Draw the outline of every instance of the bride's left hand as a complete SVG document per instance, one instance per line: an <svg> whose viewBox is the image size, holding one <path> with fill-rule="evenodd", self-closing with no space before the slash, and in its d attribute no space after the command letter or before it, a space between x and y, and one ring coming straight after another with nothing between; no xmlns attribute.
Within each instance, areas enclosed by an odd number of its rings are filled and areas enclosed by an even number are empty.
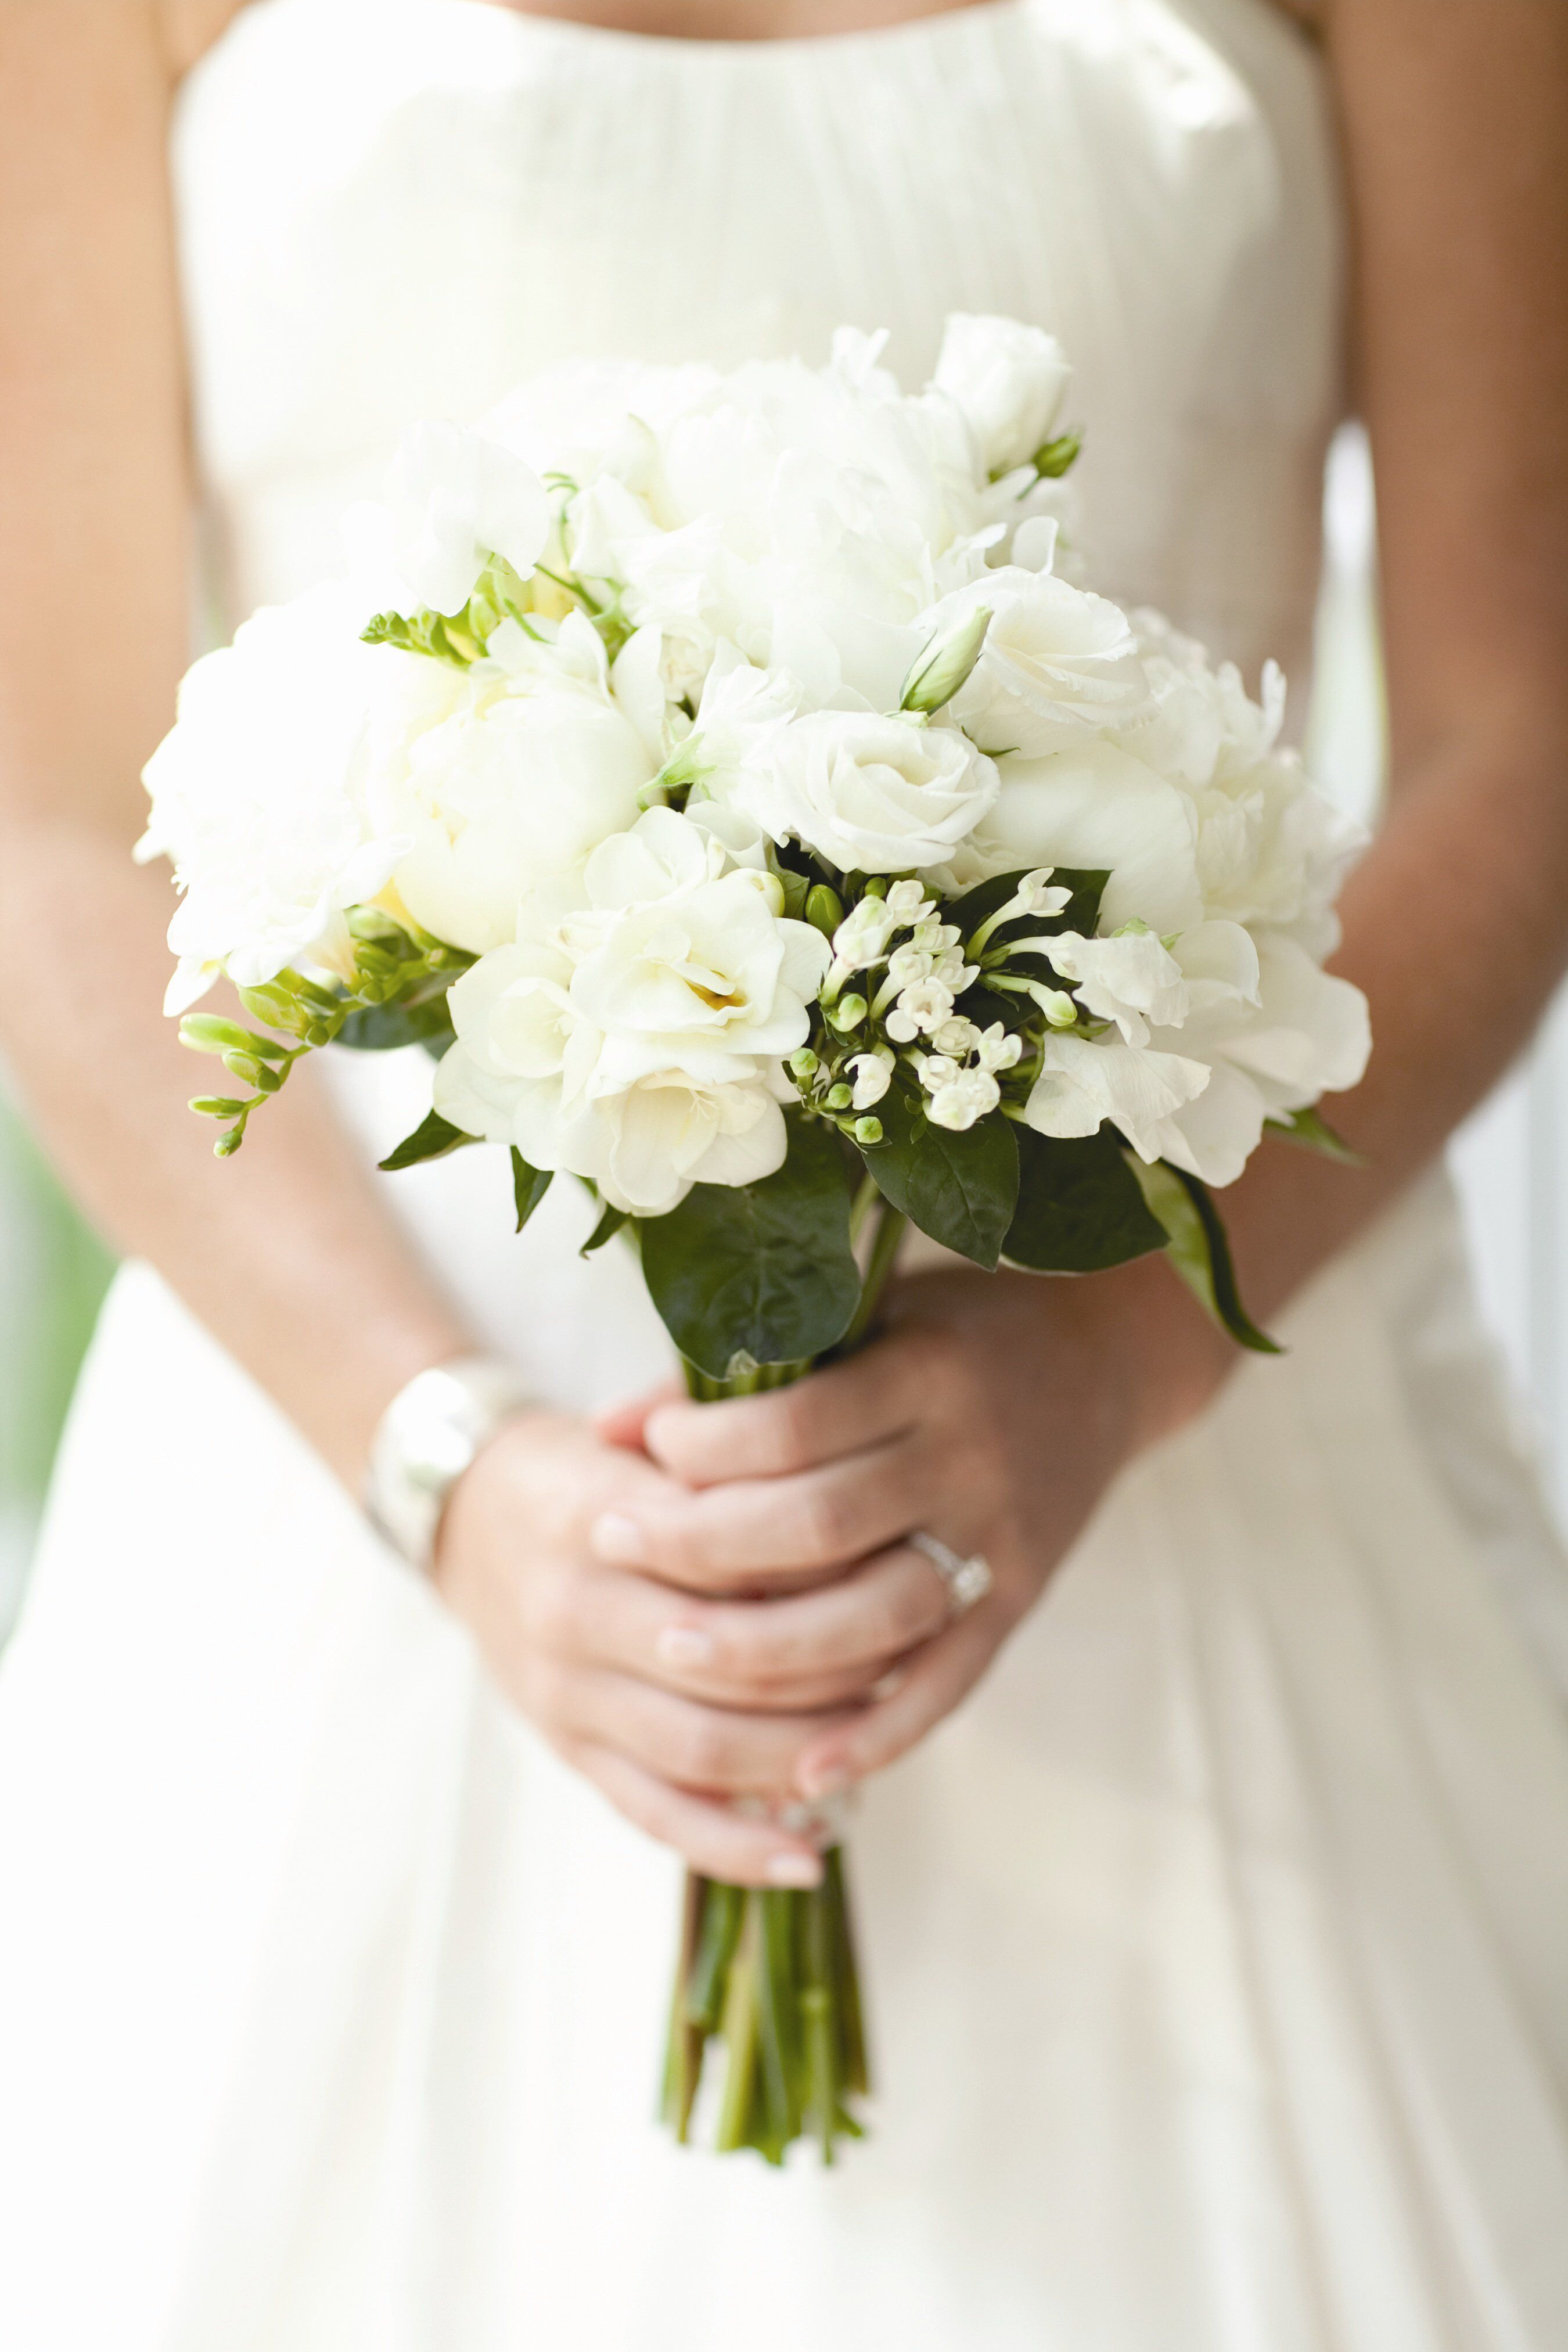
<svg viewBox="0 0 1568 2352"><path fill-rule="evenodd" d="M708 1703L754 1710L769 1683L857 1654L855 1631L840 1622L863 1590L868 1612L890 1581L860 1574L867 1560L880 1561L903 1582L928 1580L939 1629L907 1654L861 1708L801 1753L795 1773L801 1794L815 1799L865 1777L907 1751L960 1702L1033 1604L1117 1471L1140 1449L1196 1412L1221 1381L1232 1353L1157 1258L1081 1282L943 1270L900 1279L889 1293L882 1336L853 1358L778 1391L711 1404L666 1395L601 1417L602 1434L645 1449L690 1492L678 1507L600 1527L600 1552L688 1591L691 1633L700 1636L710 1614L757 1613L748 1640L721 1645L738 1664L705 1674ZM768 1613L783 1590L847 1580L832 1625L834 1659L802 1656L796 1611L787 1660L770 1656ZM917 1529L990 1562L992 1589L972 1610L943 1623L938 1572L906 1540ZM875 1654L875 1629L868 1624L858 1654Z"/></svg>

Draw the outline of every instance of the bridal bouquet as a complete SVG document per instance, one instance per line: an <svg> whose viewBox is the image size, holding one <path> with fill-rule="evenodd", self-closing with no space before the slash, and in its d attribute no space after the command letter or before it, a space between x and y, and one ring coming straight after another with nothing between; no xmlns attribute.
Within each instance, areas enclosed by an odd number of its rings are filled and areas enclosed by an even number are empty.
<svg viewBox="0 0 1568 2352"><path fill-rule="evenodd" d="M1084 1275L1161 1248L1241 1344L1269 1347L1242 1310L1211 1192L1237 1177L1266 1129L1332 1150L1313 1104L1360 1077L1370 1042L1363 997L1321 967L1337 937L1331 901L1356 841L1279 744L1283 681L1267 671L1260 699L1153 613L1124 610L1082 584L1063 483L1079 442L1058 424L1068 369L1050 337L1006 320L953 317L931 385L908 396L881 365L879 341L844 330L826 368L573 366L532 383L474 430L427 423L406 436L383 504L350 517L353 577L257 614L184 679L176 725L146 770L153 816L139 855L170 856L183 894L169 936L180 961L168 1000L187 1044L221 1060L233 1089L197 1097L227 1155L309 1050L421 1044L436 1057L431 1113L383 1165L395 1170L482 1139L509 1149L519 1228L562 1172L596 1196L593 1250L624 1229L699 1398L780 1386L863 1334L906 1222L978 1267ZM666 2078L666 2115L686 2137L710 2042L727 2054L715 2137L777 2159L806 2130L830 2157L866 2086L865 2048L839 1853L816 1892L762 1892L691 1880ZM220 972L237 986L250 1026L188 1010Z"/></svg>

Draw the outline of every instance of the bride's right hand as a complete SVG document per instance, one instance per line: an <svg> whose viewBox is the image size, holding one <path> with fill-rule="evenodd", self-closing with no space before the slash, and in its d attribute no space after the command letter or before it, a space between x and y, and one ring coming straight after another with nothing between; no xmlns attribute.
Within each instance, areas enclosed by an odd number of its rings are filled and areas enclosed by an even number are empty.
<svg viewBox="0 0 1568 2352"><path fill-rule="evenodd" d="M817 1585L765 1597L695 1599L690 1589L594 1557L589 1532L605 1516L687 1501L686 1491L645 1455L605 1442L576 1417L538 1409L509 1419L452 1489L440 1530L435 1571L437 1589L473 1633L495 1679L564 1759L586 1775L625 1815L710 1875L735 1883L811 1885L821 1873L810 1837L731 1809L736 1796L799 1803L794 1773L804 1750L862 1706L895 1656L932 1629L942 1614L935 1578L913 1576L904 1601L889 1591L875 1607L850 1601L840 1568ZM704 1664L703 1649L723 1661L721 1675Z"/></svg>

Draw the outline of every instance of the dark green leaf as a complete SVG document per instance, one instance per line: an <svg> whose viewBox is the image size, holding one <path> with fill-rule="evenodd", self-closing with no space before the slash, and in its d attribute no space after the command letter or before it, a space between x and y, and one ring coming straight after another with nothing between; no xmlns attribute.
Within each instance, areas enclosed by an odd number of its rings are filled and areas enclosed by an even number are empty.
<svg viewBox="0 0 1568 2352"><path fill-rule="evenodd" d="M737 1358L759 1365L811 1359L833 1345L847 1329L859 1299L859 1279L849 1240L847 1181L837 1133L820 1121L791 1116L788 1158L777 1173L744 1188L697 1184L675 1211L640 1223L643 1272L654 1303L682 1355L711 1377L724 1377Z"/></svg>
<svg viewBox="0 0 1568 2352"><path fill-rule="evenodd" d="M1343 1140L1314 1107L1266 1120L1267 1132L1347 1166L1359 1167L1365 1164L1363 1157Z"/></svg>
<svg viewBox="0 0 1568 2352"><path fill-rule="evenodd" d="M432 1111L416 1130L404 1139L379 1165L384 1171L395 1172L425 1161L444 1156L479 1139L463 1132Z"/></svg>
<svg viewBox="0 0 1568 2352"><path fill-rule="evenodd" d="M1109 1268L1166 1245L1167 1234L1147 1207L1142 1189L1127 1165L1115 1130L1104 1126L1091 1137L1066 1139L1049 1139L1019 1125L1015 1130L1020 1160L1020 1186L1016 1209L1003 1248L1007 1262L1036 1272L1088 1273Z"/></svg>
<svg viewBox="0 0 1568 2352"><path fill-rule="evenodd" d="M454 1042L445 988L437 992L414 1003L392 1003L354 1011L347 1017L338 1034L337 1043L359 1051L389 1051L419 1043L438 1055Z"/></svg>
<svg viewBox="0 0 1568 2352"><path fill-rule="evenodd" d="M1019 1187L1018 1150L1011 1122L995 1114L958 1133L931 1124L919 1099L897 1086L878 1104L885 1141L864 1150L865 1165L885 1197L932 1239L988 1270L995 1268L1014 1213Z"/></svg>
<svg viewBox="0 0 1568 2352"><path fill-rule="evenodd" d="M1020 916L1011 919L992 934L988 946L1004 943L1021 929L1031 933L1072 931L1093 937L1100 903L1109 877L1109 869L1078 869L1057 867L1052 881L1073 893L1068 906L1056 917ZM966 941L977 927L994 913L1013 896L1026 874L1038 869L1026 866L981 883L942 909L942 920L958 925Z"/></svg>
<svg viewBox="0 0 1568 2352"><path fill-rule="evenodd" d="M628 1223L628 1213L612 1206L605 1206L591 1234L582 1246L580 1255L585 1258L601 1248Z"/></svg>
<svg viewBox="0 0 1568 2352"><path fill-rule="evenodd" d="M516 1232L521 1233L550 1188L553 1171L540 1171L532 1167L514 1146L510 1150L514 1196L517 1216Z"/></svg>
<svg viewBox="0 0 1568 2352"><path fill-rule="evenodd" d="M1167 1253L1174 1267L1207 1311L1241 1345L1257 1352L1276 1354L1283 1350L1251 1321L1241 1303L1226 1233L1206 1187L1198 1180L1162 1161L1149 1167L1129 1150L1125 1161L1141 1186L1147 1206L1167 1234Z"/></svg>

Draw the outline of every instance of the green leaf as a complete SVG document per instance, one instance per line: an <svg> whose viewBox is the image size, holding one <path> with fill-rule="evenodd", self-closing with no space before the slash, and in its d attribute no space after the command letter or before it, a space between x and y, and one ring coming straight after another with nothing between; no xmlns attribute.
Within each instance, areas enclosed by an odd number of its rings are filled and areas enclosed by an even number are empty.
<svg viewBox="0 0 1568 2352"><path fill-rule="evenodd" d="M579 1254L584 1259L601 1248L617 1234L629 1221L627 1213L612 1206L605 1206L589 1238L583 1244Z"/></svg>
<svg viewBox="0 0 1568 2352"><path fill-rule="evenodd" d="M1048 1139L1022 1125L1014 1128L1021 1161L1018 1202L1003 1247L1007 1262L1038 1273L1089 1273L1111 1267L1166 1245L1167 1233L1148 1208L1141 1186L1127 1165L1116 1132L1107 1126L1087 1139Z"/></svg>
<svg viewBox="0 0 1568 2352"><path fill-rule="evenodd" d="M553 1171L538 1170L532 1167L514 1146L510 1150L514 1198L517 1215L516 1232L521 1233L550 1188Z"/></svg>
<svg viewBox="0 0 1568 2352"><path fill-rule="evenodd" d="M1018 1149L1011 1122L997 1115L984 1118L960 1133L934 1126L926 1117L921 1103L901 1087L894 1087L877 1106L886 1139L863 1150L865 1165L885 1197L932 1239L989 1271L995 1267L1015 1212L1019 1186Z"/></svg>
<svg viewBox="0 0 1568 2352"><path fill-rule="evenodd" d="M1306 1150L1310 1150L1344 1166L1364 1167L1364 1158L1347 1144L1313 1107L1265 1120L1266 1131Z"/></svg>
<svg viewBox="0 0 1568 2352"><path fill-rule="evenodd" d="M1043 918L1021 915L1010 919L993 933L986 946L1003 943L1017 929L1026 929L1031 933L1073 931L1093 938L1104 889L1110 877L1109 869L1055 868L1052 881L1073 893L1068 906L1058 916ZM1013 896L1026 875L1039 868L1023 867L978 884L942 909L942 920L958 925L965 940Z"/></svg>
<svg viewBox="0 0 1568 2352"><path fill-rule="evenodd" d="M339 1032L336 1043L358 1051L391 1051L416 1043L436 1053L443 1052L454 1041L447 999L446 986L423 1000L369 1006L348 1014Z"/></svg>
<svg viewBox="0 0 1568 2352"><path fill-rule="evenodd" d="M479 1139L463 1132L432 1111L422 1123L378 1164L382 1171L394 1172L440 1157Z"/></svg>
<svg viewBox="0 0 1568 2352"><path fill-rule="evenodd" d="M779 1171L747 1187L697 1184L675 1210L639 1223L644 1276L654 1303L681 1354L706 1374L721 1379L738 1356L759 1365L796 1361L819 1355L843 1336L859 1302L859 1276L849 1242L849 1195L843 1154L836 1133L821 1121L791 1116L788 1157Z"/></svg>
<svg viewBox="0 0 1568 2352"><path fill-rule="evenodd" d="M1199 1181L1163 1161L1149 1167L1129 1150L1125 1161L1141 1186L1146 1204L1167 1234L1167 1253L1173 1265L1208 1313L1242 1346L1260 1353L1279 1354L1282 1349L1254 1324L1242 1307L1225 1230L1206 1187Z"/></svg>

